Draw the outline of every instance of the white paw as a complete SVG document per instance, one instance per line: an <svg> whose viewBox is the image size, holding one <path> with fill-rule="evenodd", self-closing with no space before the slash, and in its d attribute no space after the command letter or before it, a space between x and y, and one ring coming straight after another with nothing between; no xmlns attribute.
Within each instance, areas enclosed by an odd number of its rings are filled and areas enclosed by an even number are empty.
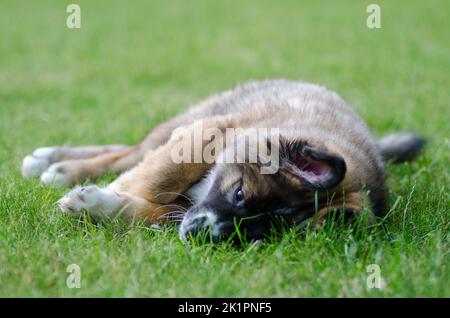
<svg viewBox="0 0 450 318"><path fill-rule="evenodd" d="M73 183L73 179L70 173L70 168L66 162L56 163L51 165L48 169L43 172L40 178L41 182L46 185L51 185L59 187L64 187L68 186Z"/></svg>
<svg viewBox="0 0 450 318"><path fill-rule="evenodd" d="M52 155L57 148L55 147L44 147L36 149L31 155L26 156L23 160L21 169L23 177L37 177L43 173L47 169L51 163L50 159Z"/></svg>
<svg viewBox="0 0 450 318"><path fill-rule="evenodd" d="M57 203L62 211L70 214L77 215L81 214L83 211L87 211L91 215L97 218L106 217L111 217L123 207L125 202L124 198L117 193L109 189L102 188L92 185L93 186L79 187L75 188L58 201Z"/></svg>

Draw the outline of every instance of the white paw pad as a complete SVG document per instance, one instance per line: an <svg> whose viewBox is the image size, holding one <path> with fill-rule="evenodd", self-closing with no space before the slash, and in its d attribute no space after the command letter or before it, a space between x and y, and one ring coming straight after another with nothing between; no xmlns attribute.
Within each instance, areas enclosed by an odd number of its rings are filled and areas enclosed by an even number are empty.
<svg viewBox="0 0 450 318"><path fill-rule="evenodd" d="M125 202L124 198L117 193L109 189L101 188L94 185L91 186L75 188L58 201L57 203L62 211L69 214L78 215L85 211L86 211L91 215L95 217L111 217L123 207Z"/></svg>
<svg viewBox="0 0 450 318"><path fill-rule="evenodd" d="M23 177L37 177L43 173L47 169L51 163L50 159L52 155L57 148L53 147L44 147L36 149L31 155L26 156L23 160L21 169Z"/></svg>

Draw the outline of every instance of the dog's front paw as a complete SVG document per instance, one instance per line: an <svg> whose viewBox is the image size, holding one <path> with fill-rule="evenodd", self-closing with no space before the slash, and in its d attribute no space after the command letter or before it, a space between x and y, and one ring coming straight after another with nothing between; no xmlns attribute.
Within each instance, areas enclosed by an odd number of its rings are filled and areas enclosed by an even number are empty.
<svg viewBox="0 0 450 318"><path fill-rule="evenodd" d="M87 211L91 215L95 217L111 217L123 207L125 200L117 193L109 189L103 188L99 188L98 186L92 185L93 186L79 187L75 188L58 201L57 203L62 211L74 215L80 215L83 211Z"/></svg>
<svg viewBox="0 0 450 318"><path fill-rule="evenodd" d="M37 149L30 155L26 156L23 160L21 168L22 174L25 177L38 177L49 167L52 162L52 157L57 148L55 147L43 147Z"/></svg>

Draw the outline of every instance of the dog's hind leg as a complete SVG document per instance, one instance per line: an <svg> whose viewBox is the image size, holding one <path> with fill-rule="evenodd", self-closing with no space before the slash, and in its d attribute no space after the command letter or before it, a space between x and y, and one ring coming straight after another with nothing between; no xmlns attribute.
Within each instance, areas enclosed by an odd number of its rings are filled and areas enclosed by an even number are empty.
<svg viewBox="0 0 450 318"><path fill-rule="evenodd" d="M197 112L193 114L189 113L183 114L161 124L143 139L139 145L133 146L122 145L100 146L70 147L44 147L36 149L32 154L25 157L22 163L22 175L26 177L41 177L42 182L46 184L52 183L63 186L83 181L87 178L96 178L108 172L120 173L132 167L142 160L146 152L157 148L167 142L175 128L186 125L205 113Z"/></svg>
<svg viewBox="0 0 450 318"><path fill-rule="evenodd" d="M38 177L51 165L55 163L67 160L84 159L91 158L103 154L115 152L125 149L130 146L122 145L109 145L105 146L93 146L71 147L42 147L37 149L30 155L26 156L23 160L21 168L22 175L26 177Z"/></svg>
<svg viewBox="0 0 450 318"><path fill-rule="evenodd" d="M22 175L26 177L38 177L42 175L41 179L45 183L50 183L53 179L57 185L57 179L61 176L61 185L82 181L87 177L95 178L108 171L119 173L130 168L139 162L144 156L146 151L153 150L166 143L175 129L182 126L186 126L196 120L210 116L212 116L220 101L217 96L213 96L188 111L177 116L159 125L136 146L119 145L103 146L69 147L44 147L36 149L32 154L25 157L22 163ZM73 176L64 177L57 174L58 170L63 171L68 171L74 169ZM88 159L98 157L94 160L80 160L83 159ZM52 166L55 162L61 164ZM125 157L122 159L116 159L119 157ZM126 153L131 149L130 154ZM95 171L98 167L99 171Z"/></svg>
<svg viewBox="0 0 450 318"><path fill-rule="evenodd" d="M52 164L45 172L43 172L40 178L44 184L50 184L58 186L67 186L73 184L80 183L88 179L96 179L107 173L112 173L119 174L136 165L144 156L147 151L139 146L130 146L117 151L104 154L92 158L84 159L66 160Z"/></svg>
<svg viewBox="0 0 450 318"><path fill-rule="evenodd" d="M183 124L186 121L176 118L160 125L151 132L140 144L133 146L120 145L102 146L70 147L49 147L39 148L30 155L24 158L22 165L22 174L26 177L39 177L44 184L52 184L58 186L67 186L72 184L79 183L89 178L95 179L109 172L119 174L131 168L141 161L147 152L157 148L168 140L173 130Z"/></svg>

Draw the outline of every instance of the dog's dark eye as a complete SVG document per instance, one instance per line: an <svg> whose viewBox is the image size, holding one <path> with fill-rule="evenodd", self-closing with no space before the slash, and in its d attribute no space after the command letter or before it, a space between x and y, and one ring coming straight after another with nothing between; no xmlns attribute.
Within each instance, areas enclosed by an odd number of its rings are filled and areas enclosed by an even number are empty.
<svg viewBox="0 0 450 318"><path fill-rule="evenodd" d="M244 199L244 193L241 187L239 187L235 190L234 197L235 204L241 204Z"/></svg>

